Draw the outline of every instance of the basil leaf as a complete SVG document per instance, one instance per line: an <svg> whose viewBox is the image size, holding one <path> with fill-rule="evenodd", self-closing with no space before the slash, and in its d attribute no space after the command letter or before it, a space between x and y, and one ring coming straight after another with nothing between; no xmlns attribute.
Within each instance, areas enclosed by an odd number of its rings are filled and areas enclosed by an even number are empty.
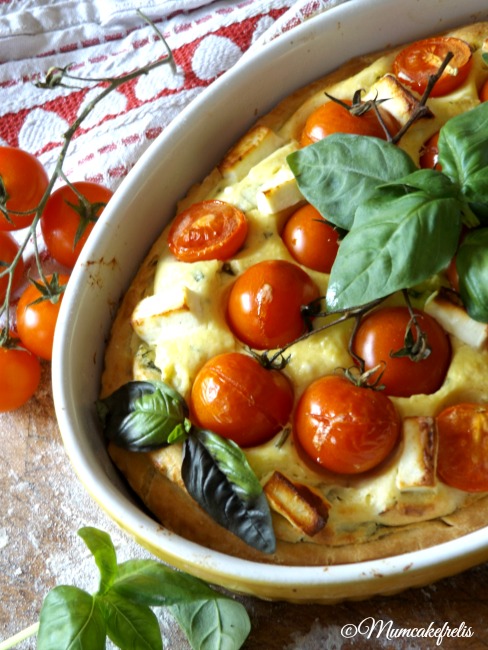
<svg viewBox="0 0 488 650"><path fill-rule="evenodd" d="M100 572L100 584L99 591L104 593L111 585L117 572L117 561L115 549L109 534L103 531L90 527L85 527L78 530L78 534L83 540L94 557L97 566Z"/></svg>
<svg viewBox="0 0 488 650"><path fill-rule="evenodd" d="M404 177L381 186L379 186L378 190L388 189L393 190L395 187L402 188L404 193L410 193L418 190L423 191L432 199L455 198L462 201L462 197L460 194L459 186L443 173L439 171L431 169L419 169Z"/></svg>
<svg viewBox="0 0 488 650"><path fill-rule="evenodd" d="M438 142L439 160L443 172L459 185L467 201L471 203L488 204L488 104L484 102L474 108L452 118L441 128Z"/></svg>
<svg viewBox="0 0 488 650"><path fill-rule="evenodd" d="M468 313L473 319L488 324L488 227L470 231L463 240L456 255L456 265L459 277L459 283L460 295Z"/></svg>
<svg viewBox="0 0 488 650"><path fill-rule="evenodd" d="M250 467L243 451L234 443L207 430L195 429L193 433L185 440L181 472L184 483L189 493L208 514L218 523L235 534L251 546L266 553L274 552L276 542L268 503L258 480Z"/></svg>
<svg viewBox="0 0 488 650"><path fill-rule="evenodd" d="M145 451L157 448L186 436L186 420L187 408L183 399L179 393L163 382L133 381L122 386L109 396L97 402L97 407L99 415L106 437L118 445L130 450Z"/></svg>
<svg viewBox="0 0 488 650"><path fill-rule="evenodd" d="M219 598L214 600L186 603L170 606L169 610L185 633L191 645L194 650L239 650L249 634L251 627L249 617L245 609L240 603L228 598Z"/></svg>
<svg viewBox="0 0 488 650"><path fill-rule="evenodd" d="M150 608L132 602L111 591L99 598L101 606L103 607L106 624L106 632L109 638L122 650L162 650L162 641L160 627L156 616Z"/></svg>
<svg viewBox="0 0 488 650"><path fill-rule="evenodd" d="M456 250L461 226L461 211L459 201L452 198L439 199L430 197L426 192L417 191L394 198L378 192L373 199L358 208L353 228L342 241L330 276L326 300L328 308L333 311L348 309L362 305L400 290L420 283L447 266Z"/></svg>
<svg viewBox="0 0 488 650"><path fill-rule="evenodd" d="M74 586L58 586L51 590L45 598L41 609L37 645L37 650L59 650L63 648L69 648L73 650L83 650L87 648L91 650L103 650L105 646L106 630L103 614L95 597Z"/></svg>
<svg viewBox="0 0 488 650"><path fill-rule="evenodd" d="M189 575L170 568L154 560L130 560L119 565L117 576L112 586L112 590L133 602L149 606L163 606L170 605L180 602L215 598L218 594L202 581Z"/></svg>
<svg viewBox="0 0 488 650"><path fill-rule="evenodd" d="M352 226L356 209L370 197L378 186L407 175L416 169L414 162L404 151L392 144L374 137L345 134L333 134L320 141L290 154L287 159L289 165L296 178L301 194L329 221L341 228L349 230Z"/></svg>

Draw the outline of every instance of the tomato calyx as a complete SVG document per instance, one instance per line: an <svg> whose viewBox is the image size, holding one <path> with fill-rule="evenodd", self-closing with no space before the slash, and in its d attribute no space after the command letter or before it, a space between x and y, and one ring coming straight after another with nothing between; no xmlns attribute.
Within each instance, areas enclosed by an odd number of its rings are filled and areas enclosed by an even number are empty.
<svg viewBox="0 0 488 650"><path fill-rule="evenodd" d="M67 284L60 283L59 276L57 273L53 273L50 277L46 278L45 281L41 281L30 278L30 282L34 285L41 295L30 304L38 304L44 301L49 301L53 304L56 304L61 298L66 288Z"/></svg>
<svg viewBox="0 0 488 650"><path fill-rule="evenodd" d="M377 98L364 101L361 100L362 88L355 91L351 104L346 102L345 102L335 97L324 91L327 98L343 107L345 109L353 116L360 117L370 111L374 112L385 134L388 141L393 141L393 135L385 122L383 115L379 109L379 105L389 100L387 98L378 100Z"/></svg>

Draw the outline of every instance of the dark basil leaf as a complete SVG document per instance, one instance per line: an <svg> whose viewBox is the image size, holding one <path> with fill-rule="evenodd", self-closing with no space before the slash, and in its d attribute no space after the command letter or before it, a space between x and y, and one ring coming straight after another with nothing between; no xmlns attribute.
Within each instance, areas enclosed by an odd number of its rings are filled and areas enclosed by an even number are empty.
<svg viewBox="0 0 488 650"><path fill-rule="evenodd" d="M169 610L185 633L192 647L196 650L239 650L248 636L251 628L249 617L242 603L223 597L212 600L184 602L169 607Z"/></svg>
<svg viewBox="0 0 488 650"><path fill-rule="evenodd" d="M97 404L98 411L106 437L116 444L127 449L145 451L163 446L185 436L189 425L186 420L187 410L186 404L179 393L162 382L133 381L122 386L109 396L101 400Z"/></svg>
<svg viewBox="0 0 488 650"><path fill-rule="evenodd" d="M488 324L488 228L480 228L468 233L461 244L456 257L456 265L459 277L459 285L461 297L468 313L473 319Z"/></svg>
<svg viewBox="0 0 488 650"><path fill-rule="evenodd" d="M40 624L37 639L37 650L59 650L63 648L90 648L90 650L104 650L106 645L106 630L103 614L95 597L74 586L58 586L51 590L43 601L40 616Z"/></svg>
<svg viewBox="0 0 488 650"><path fill-rule="evenodd" d="M488 204L488 102L483 102L474 108L450 119L441 129L438 143L439 153L439 161L443 172L459 185L467 201L476 204Z"/></svg>
<svg viewBox="0 0 488 650"><path fill-rule="evenodd" d="M182 464L182 475L184 483L189 493L208 514L218 523L235 534L251 546L266 553L272 553L275 549L275 539L269 507L260 484L250 467L243 451L234 443L206 430L195 429L192 434L185 440Z"/></svg>
<svg viewBox="0 0 488 650"><path fill-rule="evenodd" d="M287 159L291 169L295 176L300 190L304 196L326 219L339 227L347 230L351 228L357 208L369 198L377 186L407 175L416 169L414 162L404 151L392 144L377 138L347 134L333 134L314 144L290 154Z"/></svg>
<svg viewBox="0 0 488 650"><path fill-rule="evenodd" d="M343 310L362 305L400 290L420 283L447 266L456 250L461 226L461 211L459 202L454 198L433 199L424 192L407 193L395 199L378 192L373 198L358 209L353 227L341 243L330 277L326 300L330 311Z"/></svg>

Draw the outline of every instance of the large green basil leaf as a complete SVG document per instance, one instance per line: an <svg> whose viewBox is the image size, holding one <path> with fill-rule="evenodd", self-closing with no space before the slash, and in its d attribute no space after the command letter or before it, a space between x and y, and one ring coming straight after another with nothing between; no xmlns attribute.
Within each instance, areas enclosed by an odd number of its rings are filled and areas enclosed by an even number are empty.
<svg viewBox="0 0 488 650"><path fill-rule="evenodd" d="M218 523L235 534L251 546L267 553L273 553L276 545L269 506L260 484L252 470L243 451L233 442L206 430L195 429L185 441L182 464L182 478L189 493L206 512Z"/></svg>
<svg viewBox="0 0 488 650"><path fill-rule="evenodd" d="M353 222L356 209L370 197L378 186L409 174L416 169L414 162L404 151L392 144L377 138L347 134L333 134L320 141L290 154L287 159L290 167L296 178L301 194L329 221L341 228L349 230Z"/></svg>
<svg viewBox="0 0 488 650"><path fill-rule="evenodd" d="M341 243L330 277L326 300L330 311L345 310L365 304L405 288L409 288L425 280L448 265L457 247L461 225L461 207L458 199L433 197L422 191L415 191L395 197L379 192L370 200L357 209L354 226Z"/></svg>
<svg viewBox="0 0 488 650"><path fill-rule="evenodd" d="M470 231L463 240L456 257L456 265L459 277L459 285L461 297L468 313L473 319L488 324L488 227Z"/></svg>
<svg viewBox="0 0 488 650"><path fill-rule="evenodd" d="M37 645L37 650L59 650L63 648L99 650L105 650L106 629L103 613L98 603L97 598L74 586L58 586L51 590L45 598L41 609Z"/></svg>
<svg viewBox="0 0 488 650"><path fill-rule="evenodd" d="M213 600L183 602L169 607L169 610L185 633L193 650L239 650L249 634L251 626L248 614L243 605L236 601L224 597Z"/></svg>
<svg viewBox="0 0 488 650"><path fill-rule="evenodd" d="M438 144L439 152L439 160L443 173L447 175L460 186L467 202L482 205L488 204L488 102L483 102L473 109L452 118L441 128Z"/></svg>
<svg viewBox="0 0 488 650"><path fill-rule="evenodd" d="M122 386L109 396L101 400L97 404L98 411L106 437L116 444L127 449L142 451L158 448L185 436L189 425L186 420L187 406L179 393L162 382L133 381Z"/></svg>
<svg viewBox="0 0 488 650"><path fill-rule="evenodd" d="M129 601L112 590L107 593L98 597L98 601L103 611L106 624L106 633L113 643L122 650L162 650L163 646L159 622L155 614L149 607Z"/></svg>

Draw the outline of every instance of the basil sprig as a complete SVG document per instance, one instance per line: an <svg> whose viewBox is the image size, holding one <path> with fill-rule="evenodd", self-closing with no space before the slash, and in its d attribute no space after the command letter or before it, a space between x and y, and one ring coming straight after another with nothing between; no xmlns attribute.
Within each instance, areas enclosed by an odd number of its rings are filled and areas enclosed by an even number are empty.
<svg viewBox="0 0 488 650"><path fill-rule="evenodd" d="M245 608L238 602L215 591L200 580L170 568L154 560L131 560L118 565L114 546L108 534L95 528L87 527L77 531L94 557L100 573L99 588L94 595L74 586L59 586L50 591L44 600L40 615L37 643L38 650L57 650L76 647L82 650L104 650L107 636L121 650L157 650L163 647L159 623L151 607L166 607L185 633L193 649L204 650L216 648L239 650L250 632L250 620Z"/></svg>
<svg viewBox="0 0 488 650"><path fill-rule="evenodd" d="M478 216L488 215L488 103L483 103L469 111L451 119L441 128L439 140L439 162L442 170L418 170L412 159L395 145L376 138L346 134L335 134L289 155L288 162L303 195L328 221L348 231L341 243L330 277L326 300L328 309L332 311L346 310L378 300L400 289L408 289L426 280L446 267L456 252L462 223L470 227L479 225ZM465 291L463 296L468 312L478 319L486 319L487 302L481 310L473 305L473 291ZM471 285L486 282L486 270L471 268Z"/></svg>
<svg viewBox="0 0 488 650"><path fill-rule="evenodd" d="M216 522L239 537L249 545L265 553L273 553L276 545L269 506L262 487L239 446L211 432L192 425L187 417L188 407L179 393L162 382L144 381L133 381L124 385L107 397L98 401L97 408L105 437L116 445L134 451L147 451L180 441L183 445L182 476L187 491Z"/></svg>

